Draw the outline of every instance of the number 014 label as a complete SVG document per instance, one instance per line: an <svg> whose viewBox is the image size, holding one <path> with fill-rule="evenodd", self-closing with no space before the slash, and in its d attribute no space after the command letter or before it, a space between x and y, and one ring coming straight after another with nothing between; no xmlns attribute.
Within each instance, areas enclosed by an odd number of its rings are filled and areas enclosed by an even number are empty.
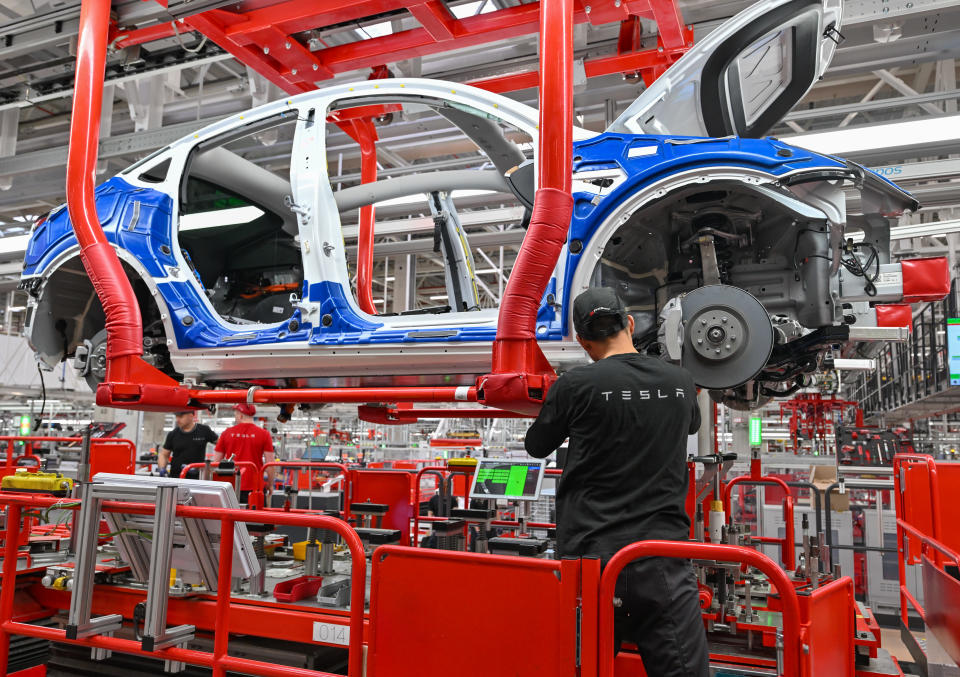
<svg viewBox="0 0 960 677"><path fill-rule="evenodd" d="M313 641L322 643L348 646L350 638L350 630L349 626L322 622L313 622Z"/></svg>

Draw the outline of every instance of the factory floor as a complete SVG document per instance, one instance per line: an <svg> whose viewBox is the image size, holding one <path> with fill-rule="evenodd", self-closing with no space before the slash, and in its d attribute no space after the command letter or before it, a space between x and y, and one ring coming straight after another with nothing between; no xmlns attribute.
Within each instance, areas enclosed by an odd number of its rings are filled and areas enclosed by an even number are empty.
<svg viewBox="0 0 960 677"><path fill-rule="evenodd" d="M900 662L912 662L913 658L908 649L901 639L900 630L891 628L881 628L881 646ZM917 635L922 638L922 633Z"/></svg>

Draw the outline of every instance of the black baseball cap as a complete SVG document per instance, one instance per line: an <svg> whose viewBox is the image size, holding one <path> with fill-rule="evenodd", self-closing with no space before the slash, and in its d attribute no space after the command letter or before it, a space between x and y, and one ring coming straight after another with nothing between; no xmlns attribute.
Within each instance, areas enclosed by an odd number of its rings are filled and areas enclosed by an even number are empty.
<svg viewBox="0 0 960 677"><path fill-rule="evenodd" d="M603 287L593 287L586 290L575 298L573 308L573 315L575 330L580 337L587 340L599 340L615 334L623 330L628 325L626 308L616 292L611 289Z"/></svg>

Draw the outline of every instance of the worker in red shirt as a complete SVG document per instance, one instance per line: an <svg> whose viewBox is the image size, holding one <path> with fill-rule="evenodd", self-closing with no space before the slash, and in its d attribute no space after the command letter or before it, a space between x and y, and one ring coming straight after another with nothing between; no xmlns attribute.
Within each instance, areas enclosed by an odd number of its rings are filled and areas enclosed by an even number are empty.
<svg viewBox="0 0 960 677"><path fill-rule="evenodd" d="M241 468L241 482L240 503L247 503L249 495L263 479L262 467L274 460L274 450L271 436L265 429L255 424L253 420L257 410L250 404L238 404L233 407L235 416L235 424L222 433L215 447L214 462L220 461L225 458L237 462L253 462L259 470L255 475L247 468ZM267 470L268 480L264 494L266 505L273 490L276 468L272 467Z"/></svg>

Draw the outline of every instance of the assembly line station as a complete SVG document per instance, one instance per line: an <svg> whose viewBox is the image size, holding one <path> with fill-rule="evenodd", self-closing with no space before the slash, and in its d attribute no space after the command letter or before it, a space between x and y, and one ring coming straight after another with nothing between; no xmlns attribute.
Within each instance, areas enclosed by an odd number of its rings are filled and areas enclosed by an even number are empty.
<svg viewBox="0 0 960 677"><path fill-rule="evenodd" d="M0 364L0 673L11 675L241 674L301 677L427 675L647 676L638 643L614 641L622 571L654 555L691 562L711 672L718 676L960 676L960 329L957 280L960 251L960 124L956 58L960 53L960 2L914 0L7 0L0 2ZM566 442L544 459L528 456L524 439L559 377L590 362L573 306L577 295L596 286L616 290L640 355L682 368L692 378L699 429L685 441L687 540L636 540L608 558L561 556L557 499L578 449ZM655 389L600 393L634 409L640 436L650 402L686 396Z"/></svg>

